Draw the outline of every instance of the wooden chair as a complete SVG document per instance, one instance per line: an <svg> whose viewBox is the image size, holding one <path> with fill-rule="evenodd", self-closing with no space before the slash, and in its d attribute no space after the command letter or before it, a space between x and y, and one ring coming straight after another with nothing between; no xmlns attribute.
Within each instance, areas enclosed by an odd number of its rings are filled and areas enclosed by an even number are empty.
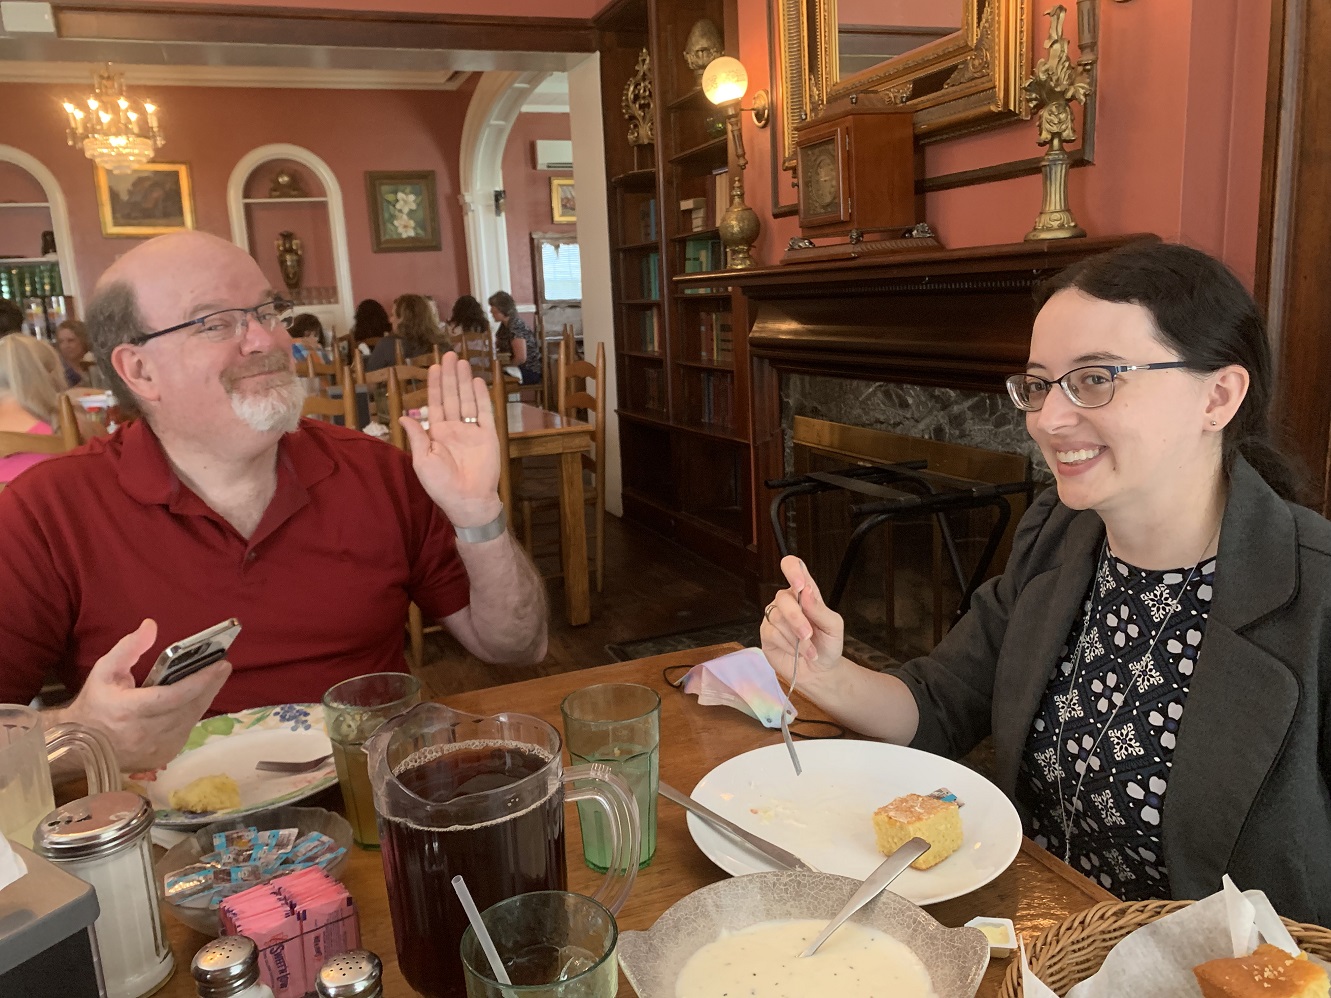
<svg viewBox="0 0 1331 998"><path fill-rule="evenodd" d="M394 369L390 367L388 382L388 407L390 415L390 440L396 446L410 454L410 444L405 432L400 425L399 418L408 410L422 406L428 402L428 387L406 393L402 392ZM498 382L500 389L491 388L491 403L494 408L495 427L499 439L500 471L499 495L506 511L511 509L511 490L510 486L507 409L502 382L502 372L498 372L498 364L494 361L494 371L500 375ZM410 659L413 667L420 669L424 664L424 635L442 630L442 624L425 625L419 608L414 602L409 605L407 628L409 637Z"/></svg>
<svg viewBox="0 0 1331 998"><path fill-rule="evenodd" d="M322 393L305 398L302 408L302 416L325 419L331 422L334 417L341 416L346 427L352 429L358 428L355 393L350 373L345 367L341 372L339 378L342 390L342 399L334 399Z"/></svg>
<svg viewBox="0 0 1331 998"><path fill-rule="evenodd" d="M571 335L561 341L558 383L558 413L566 417L577 418L577 412L585 410L593 422L592 453L582 455L582 469L592 475L592 483L585 493L586 502L595 505L595 563L598 594L603 588L605 517L605 491L602 474L606 467L605 400L605 352L603 343L598 343L594 363L575 359L575 345ZM559 495L533 490L519 490L518 502L520 506L523 541L529 554L533 554L533 513L540 508L559 508ZM596 390L594 396L586 390L592 387Z"/></svg>
<svg viewBox="0 0 1331 998"><path fill-rule="evenodd" d="M411 366L427 368L433 365L441 363L442 357L442 352L440 347L436 345L431 352L425 353L412 358L408 359L407 364Z"/></svg>
<svg viewBox="0 0 1331 998"><path fill-rule="evenodd" d="M0 458L18 454L59 454L80 446L83 442L74 407L70 398L62 394L59 400L60 431L58 435L44 435L11 431L0 431ZM0 491L5 487L6 482L0 482Z"/></svg>
<svg viewBox="0 0 1331 998"><path fill-rule="evenodd" d="M322 386L331 386L341 384L344 367L340 357L335 350L332 361L324 362L315 353L308 354L303 364L303 376L312 379L318 378Z"/></svg>

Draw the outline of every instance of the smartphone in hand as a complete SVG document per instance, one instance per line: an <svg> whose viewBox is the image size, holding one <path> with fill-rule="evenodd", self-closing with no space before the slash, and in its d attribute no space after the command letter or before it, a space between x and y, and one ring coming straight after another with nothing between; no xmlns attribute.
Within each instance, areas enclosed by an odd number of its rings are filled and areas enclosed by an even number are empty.
<svg viewBox="0 0 1331 998"><path fill-rule="evenodd" d="M173 684L224 658L230 646L241 630L241 625L237 619L231 618L165 648L142 683L142 687Z"/></svg>

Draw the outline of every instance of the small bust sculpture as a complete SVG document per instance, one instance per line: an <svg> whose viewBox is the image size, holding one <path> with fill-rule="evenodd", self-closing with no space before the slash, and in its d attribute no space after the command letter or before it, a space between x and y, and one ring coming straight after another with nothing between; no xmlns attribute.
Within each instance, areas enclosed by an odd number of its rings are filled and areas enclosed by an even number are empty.
<svg viewBox="0 0 1331 998"><path fill-rule="evenodd" d="M268 194L269 198L298 198L307 196L300 181L299 177L286 168L281 168L275 175Z"/></svg>
<svg viewBox="0 0 1331 998"><path fill-rule="evenodd" d="M695 23L687 36L684 56L686 63L693 71L700 85L703 72L708 64L724 54L724 44L720 31L711 20L704 18Z"/></svg>

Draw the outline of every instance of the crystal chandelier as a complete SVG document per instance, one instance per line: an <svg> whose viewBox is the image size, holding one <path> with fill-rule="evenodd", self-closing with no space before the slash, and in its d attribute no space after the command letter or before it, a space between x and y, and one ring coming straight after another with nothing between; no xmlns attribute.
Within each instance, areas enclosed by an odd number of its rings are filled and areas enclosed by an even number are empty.
<svg viewBox="0 0 1331 998"><path fill-rule="evenodd" d="M165 142L157 120L158 108L151 102L129 97L125 92L123 73L112 73L109 62L102 71L95 73L94 92L76 102L63 101L63 107L68 116L67 139L69 145L82 147L85 155L107 171L123 174L152 160L155 150Z"/></svg>

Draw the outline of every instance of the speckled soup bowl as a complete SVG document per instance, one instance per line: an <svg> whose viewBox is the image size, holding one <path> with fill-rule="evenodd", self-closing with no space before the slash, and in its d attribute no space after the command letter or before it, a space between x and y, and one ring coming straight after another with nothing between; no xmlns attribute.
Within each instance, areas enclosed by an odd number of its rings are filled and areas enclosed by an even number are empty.
<svg viewBox="0 0 1331 998"><path fill-rule="evenodd" d="M675 998L675 982L690 956L728 931L737 931L762 922L790 919L831 919L861 885L854 879L830 874L795 872L766 872L730 878L699 889L672 905L648 931L621 931L618 952L623 971L640 998ZM886 890L850 919L888 934L911 949L927 969L937 998L974 998L987 965L990 951L984 934L975 928L946 928L918 906Z"/></svg>

